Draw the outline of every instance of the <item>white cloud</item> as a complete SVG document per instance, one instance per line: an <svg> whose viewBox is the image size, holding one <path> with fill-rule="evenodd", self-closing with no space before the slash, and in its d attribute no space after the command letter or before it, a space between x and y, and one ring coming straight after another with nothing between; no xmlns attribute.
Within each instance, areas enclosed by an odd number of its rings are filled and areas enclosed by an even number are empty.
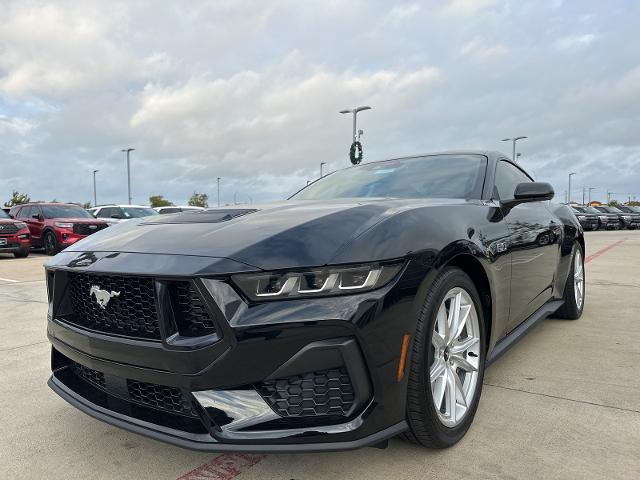
<svg viewBox="0 0 640 480"><path fill-rule="evenodd" d="M480 11L485 10L498 4L498 0L451 0L448 5L447 10L453 13L467 16L474 15Z"/></svg>
<svg viewBox="0 0 640 480"><path fill-rule="evenodd" d="M475 38L464 44L460 51L462 55L474 57L480 59L485 59L493 57L499 57L505 55L509 52L508 48L501 44L491 45L485 45L482 40L478 38Z"/></svg>
<svg viewBox="0 0 640 480"><path fill-rule="evenodd" d="M588 46L597 39L596 35L588 33L589 34L572 35L566 36L556 41L556 47L558 50L569 51L575 51L584 48Z"/></svg>

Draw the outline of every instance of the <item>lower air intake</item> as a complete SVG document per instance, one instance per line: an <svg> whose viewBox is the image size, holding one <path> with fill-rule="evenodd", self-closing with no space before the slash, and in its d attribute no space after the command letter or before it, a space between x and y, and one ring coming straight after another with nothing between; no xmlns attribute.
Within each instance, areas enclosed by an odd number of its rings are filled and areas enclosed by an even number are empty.
<svg viewBox="0 0 640 480"><path fill-rule="evenodd" d="M345 367L313 372L270 381L266 381L255 388L275 412L284 417L348 416L354 404L354 392L352 383Z"/></svg>

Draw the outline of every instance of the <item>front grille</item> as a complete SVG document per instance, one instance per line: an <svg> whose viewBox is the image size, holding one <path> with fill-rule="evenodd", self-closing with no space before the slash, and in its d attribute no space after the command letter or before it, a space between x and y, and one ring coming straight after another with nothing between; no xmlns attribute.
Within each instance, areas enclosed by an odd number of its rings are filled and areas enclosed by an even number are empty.
<svg viewBox="0 0 640 480"><path fill-rule="evenodd" d="M259 393L275 412L284 417L337 416L348 416L354 404L354 392L351 380L345 368L332 369L308 373L271 381L266 381L256 387Z"/></svg>
<svg viewBox="0 0 640 480"><path fill-rule="evenodd" d="M175 282L170 287L172 295L176 325L181 336L196 337L216 333L215 324L204 304L191 282Z"/></svg>
<svg viewBox="0 0 640 480"><path fill-rule="evenodd" d="M0 224L0 234L14 234L18 232L19 230L15 224Z"/></svg>
<svg viewBox="0 0 640 480"><path fill-rule="evenodd" d="M78 223L73 223L73 233L81 235L89 235L94 233L107 227L107 224L103 223L92 224Z"/></svg>
<svg viewBox="0 0 640 480"><path fill-rule="evenodd" d="M78 378L114 396L151 408L181 415L196 417L198 416L187 397L179 388L138 381L126 378L126 394L119 388L113 389L105 379L104 373L85 366L65 357L65 361L72 373ZM111 382L117 384L124 383L124 378L110 376Z"/></svg>
<svg viewBox="0 0 640 480"><path fill-rule="evenodd" d="M197 414L179 388L160 385L132 380L127 380L127 388L130 400L146 406L183 415L197 416Z"/></svg>
<svg viewBox="0 0 640 480"><path fill-rule="evenodd" d="M106 388L104 373L90 368L80 364L73 362L71 366L72 371L79 377L88 382L102 389Z"/></svg>
<svg viewBox="0 0 640 480"><path fill-rule="evenodd" d="M68 293L72 309L72 313L64 317L65 321L81 327L104 333L137 338L157 340L161 339L156 308L154 284L152 279L143 277L109 276L70 272L68 276ZM93 285L101 290L105 290L113 295L104 309L96 302L97 294L91 292Z"/></svg>

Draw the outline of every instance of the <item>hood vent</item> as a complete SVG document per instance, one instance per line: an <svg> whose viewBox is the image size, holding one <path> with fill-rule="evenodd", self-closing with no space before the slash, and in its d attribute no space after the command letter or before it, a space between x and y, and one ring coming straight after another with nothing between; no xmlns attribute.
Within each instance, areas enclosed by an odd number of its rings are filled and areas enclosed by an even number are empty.
<svg viewBox="0 0 640 480"><path fill-rule="evenodd" d="M256 209L215 209L213 210L207 210L164 215L148 217L142 224L158 225L163 224L185 224L208 223L221 223L249 214L259 211Z"/></svg>

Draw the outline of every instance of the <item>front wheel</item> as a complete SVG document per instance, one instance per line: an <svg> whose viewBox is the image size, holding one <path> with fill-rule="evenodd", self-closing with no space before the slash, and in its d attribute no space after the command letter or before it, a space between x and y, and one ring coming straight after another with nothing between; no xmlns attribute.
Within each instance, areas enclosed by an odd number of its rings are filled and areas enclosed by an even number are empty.
<svg viewBox="0 0 640 480"><path fill-rule="evenodd" d="M45 253L50 256L57 254L59 250L58 242L56 236L52 231L47 231L44 237L44 241Z"/></svg>
<svg viewBox="0 0 640 480"><path fill-rule="evenodd" d="M563 306L556 312L555 317L574 320L580 318L583 311L586 291L585 286L585 277L583 251L580 245L576 242L575 246L571 266L565 287L563 298L564 302Z"/></svg>
<svg viewBox="0 0 640 480"><path fill-rule="evenodd" d="M26 258L29 254L29 248L22 248L14 252L14 257L17 258Z"/></svg>
<svg viewBox="0 0 640 480"><path fill-rule="evenodd" d="M484 371L485 349L485 331L480 298L472 281L461 269L449 268L437 277L428 293L418 321L413 345L409 376L407 404L407 418L410 429L403 437L408 440L430 448L444 448L454 445L465 435L473 420L480 398Z"/></svg>

